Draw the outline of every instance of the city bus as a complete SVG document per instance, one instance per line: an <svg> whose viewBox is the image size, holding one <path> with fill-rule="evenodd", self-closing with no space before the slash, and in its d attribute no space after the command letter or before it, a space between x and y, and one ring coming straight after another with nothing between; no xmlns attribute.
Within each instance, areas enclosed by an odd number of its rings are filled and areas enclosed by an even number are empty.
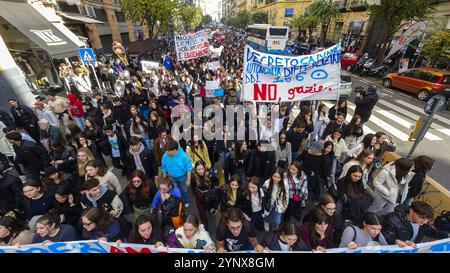
<svg viewBox="0 0 450 273"><path fill-rule="evenodd" d="M276 53L280 54L284 52L289 36L289 27L283 26L273 26L269 24L255 24L253 25L249 25L246 30L247 37L246 38L248 45L257 50L262 52L269 53Z"/></svg>

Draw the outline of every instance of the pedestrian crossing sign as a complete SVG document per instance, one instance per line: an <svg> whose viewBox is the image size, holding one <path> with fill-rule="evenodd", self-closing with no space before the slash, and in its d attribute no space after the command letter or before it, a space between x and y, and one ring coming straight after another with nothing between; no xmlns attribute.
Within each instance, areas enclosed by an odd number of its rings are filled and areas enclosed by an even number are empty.
<svg viewBox="0 0 450 273"><path fill-rule="evenodd" d="M92 48L80 48L79 50L78 48L80 59L81 59L83 63L95 63L96 61L94 52Z"/></svg>

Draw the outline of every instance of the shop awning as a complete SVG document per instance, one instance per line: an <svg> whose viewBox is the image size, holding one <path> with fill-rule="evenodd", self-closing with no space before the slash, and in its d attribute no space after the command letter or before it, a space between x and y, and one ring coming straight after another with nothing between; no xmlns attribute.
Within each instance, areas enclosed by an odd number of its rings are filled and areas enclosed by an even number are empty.
<svg viewBox="0 0 450 273"><path fill-rule="evenodd" d="M68 12L59 12L60 15L68 19L74 20L75 21L79 21L84 23L93 24L104 24L104 22L88 17L81 14Z"/></svg>
<svg viewBox="0 0 450 273"><path fill-rule="evenodd" d="M60 23L53 23L46 19L42 14L29 4L5 1L1 1L0 15L30 39L54 58L62 58L74 56L78 54L77 51L80 46L82 46L82 42L68 29L63 24L61 27Z"/></svg>

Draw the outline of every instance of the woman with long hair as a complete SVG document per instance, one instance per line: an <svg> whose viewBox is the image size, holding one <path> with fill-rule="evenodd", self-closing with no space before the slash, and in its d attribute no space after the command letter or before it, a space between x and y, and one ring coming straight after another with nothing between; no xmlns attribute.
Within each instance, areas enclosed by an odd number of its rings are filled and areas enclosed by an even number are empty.
<svg viewBox="0 0 450 273"><path fill-rule="evenodd" d="M288 206L284 214L283 221L289 221L292 216L296 221L301 222L303 214L303 210L306 205L306 201L308 198L308 183L306 174L303 172L301 164L297 161L294 161L288 168L284 176L284 183L288 186L287 191L289 198Z"/></svg>
<svg viewBox="0 0 450 273"><path fill-rule="evenodd" d="M358 157L361 152L366 149L367 149L373 152L375 151L375 147L377 140L377 139L375 135L370 133L365 135L363 139L356 145L350 149L348 151L348 155L352 158L354 159Z"/></svg>
<svg viewBox="0 0 450 273"><path fill-rule="evenodd" d="M394 208L399 204L403 203L407 196L409 182L415 174L412 172L414 169L414 161L404 158L400 158L395 161L385 165L374 179L373 183L374 191L374 200L368 211L381 215L385 215L394 211Z"/></svg>
<svg viewBox="0 0 450 273"><path fill-rule="evenodd" d="M366 213L362 219L362 228L357 225L350 225L346 227L343 233L342 238L339 247L347 247L353 249L360 247L371 246L389 245L381 232L382 228L382 220L377 214L373 213Z"/></svg>
<svg viewBox="0 0 450 273"><path fill-rule="evenodd" d="M337 184L338 195L337 204L337 215L343 227L345 221L350 222L353 224L358 224L362 222L362 217L367 211L372 202L372 196L365 190L363 181L363 170L358 164L350 167L345 177L339 180Z"/></svg>
<svg viewBox="0 0 450 273"><path fill-rule="evenodd" d="M276 151L276 166L280 167L284 169L292 163L292 154L291 143L287 140L287 136L285 132L283 131L284 132L280 132L279 139L279 144Z"/></svg>
<svg viewBox="0 0 450 273"><path fill-rule="evenodd" d="M132 117L132 122L130 128L130 136L134 136L137 137L143 141L147 149L151 150L152 148L152 144L150 141L148 131L148 126L147 122L143 121L139 115Z"/></svg>
<svg viewBox="0 0 450 273"><path fill-rule="evenodd" d="M138 244L155 245L155 247L164 247L164 238L163 231L157 226L152 223L154 223L150 217L146 215L141 215L136 218L134 231L130 237L129 240L130 243Z"/></svg>
<svg viewBox="0 0 450 273"><path fill-rule="evenodd" d="M339 178L340 179L344 178L347 174L348 170L353 166L357 165L361 167L363 170L363 176L362 180L364 185L364 188L367 189L369 181L369 174L371 173L374 163L374 154L371 150L367 149L364 149L359 155L356 159L351 160L345 164L344 164L342 172Z"/></svg>
<svg viewBox="0 0 450 273"><path fill-rule="evenodd" d="M204 225L207 230L209 226L207 215L206 213L207 211L214 214L217 209L220 202L220 192L218 188L219 183L217 178L209 173L206 168L203 162L197 161L195 164L191 183L192 191L194 194L201 221Z"/></svg>
<svg viewBox="0 0 450 273"><path fill-rule="evenodd" d="M167 124L166 123L158 113L157 111L151 111L150 116L148 124L148 131L150 143L153 144L153 141L157 139L159 136L160 129L167 128Z"/></svg>
<svg viewBox="0 0 450 273"><path fill-rule="evenodd" d="M272 230L278 227L281 223L283 214L286 210L289 202L288 186L285 182L284 177L284 169L277 166L271 176L271 178L265 181L263 186L267 191L269 198L268 210L269 214L264 220L264 227L266 231Z"/></svg>
<svg viewBox="0 0 450 273"><path fill-rule="evenodd" d="M248 179L247 188L243 193L242 203L238 205L246 215L257 230L262 231L264 230L264 222L263 218L267 216L269 211L268 205L270 196L268 196L267 192L260 182L257 177L252 177Z"/></svg>
<svg viewBox="0 0 450 273"><path fill-rule="evenodd" d="M141 215L151 216L151 204L156 193L157 189L153 182L149 180L143 171L139 170L134 170L131 174L129 178L129 183L122 192L120 196L125 206L127 206L129 210L132 214L134 218L134 222Z"/></svg>
<svg viewBox="0 0 450 273"><path fill-rule="evenodd" d="M313 133L311 137L311 141L315 141L319 140L321 135L322 135L325 128L329 121L329 119L327 116L328 111L326 105L322 103L320 103L317 109L317 112L314 118L314 129Z"/></svg>
<svg viewBox="0 0 450 273"><path fill-rule="evenodd" d="M93 153L98 156L102 156L98 158L104 161L102 153L102 149L105 149L105 139L106 137L101 128L96 124L94 119L90 117L86 119L85 124L85 128L84 137L89 140L90 140L92 144L90 145Z"/></svg>
<svg viewBox="0 0 450 273"><path fill-rule="evenodd" d="M297 229L296 225L292 222L284 222L276 229L267 236L265 236L261 244L265 247L265 251L294 251L299 250L297 246L298 246L298 240Z"/></svg>
<svg viewBox="0 0 450 273"><path fill-rule="evenodd" d="M77 156L77 162L76 164L77 166L78 184L83 185L85 180L86 170L86 164L90 161L95 160L95 158L91 151L86 147L82 147L78 149Z"/></svg>
<svg viewBox="0 0 450 273"><path fill-rule="evenodd" d="M232 176L228 183L225 184L222 189L222 195L220 209L222 213L226 211L228 208L233 207L238 207L238 205L242 202L241 199L243 195L242 196L241 184L242 182L238 176L234 175L235 176Z"/></svg>
<svg viewBox="0 0 450 273"><path fill-rule="evenodd" d="M193 135L193 136L192 140L189 140L188 145L186 148L186 153L191 160L191 161L194 165L196 161L202 161L205 166L207 169L211 169L212 166L211 161L209 157L208 149L206 143L201 139L200 139L198 135Z"/></svg>
<svg viewBox="0 0 450 273"><path fill-rule="evenodd" d="M21 220L11 216L4 216L0 218L0 246L14 246L31 244L33 237L33 232L29 230L29 228L26 223Z"/></svg>
<svg viewBox="0 0 450 273"><path fill-rule="evenodd" d="M325 252L326 249L334 247L334 242L333 233L327 232L330 221L330 217L324 212L318 208L313 208L311 212L311 216L309 222L302 225L299 230L299 237L302 240L301 245L302 248L309 251L316 251Z"/></svg>
<svg viewBox="0 0 450 273"><path fill-rule="evenodd" d="M433 166L435 161L431 158L427 156L422 155L414 158L414 175L409 183L408 191L406 201L405 199L404 204L410 205L415 197L419 195L426 177L427 172L431 170Z"/></svg>
<svg viewBox="0 0 450 273"><path fill-rule="evenodd" d="M90 208L83 211L81 216L81 220L83 227L83 231L82 235L85 240L99 240L107 242L115 242L119 240L124 240L123 234L121 230L119 222L109 213L102 208L98 207L93 207L95 208Z"/></svg>
<svg viewBox="0 0 450 273"><path fill-rule="evenodd" d="M350 122L345 128L343 132L343 137L347 145L350 150L355 147L358 143L358 139L364 134L363 129L363 127L361 121L361 117L357 114L355 114Z"/></svg>
<svg viewBox="0 0 450 273"><path fill-rule="evenodd" d="M249 161L250 157L250 153L248 150L247 142L243 140L239 140L235 142L235 148L231 151L230 155L227 159L227 163L225 165L225 179L227 180L233 175L238 175L242 181L246 181L246 173L247 165Z"/></svg>
<svg viewBox="0 0 450 273"><path fill-rule="evenodd" d="M216 248L214 243L211 238L208 232L204 227L202 223L201 225L197 216L190 214L184 216L182 226L175 231L176 237L181 244L184 248L193 249L202 249L208 252L214 252Z"/></svg>
<svg viewBox="0 0 450 273"><path fill-rule="evenodd" d="M86 176L85 174L85 179L92 178L96 178L100 183L101 184L106 184L109 189L114 191L119 195L122 191L122 187L116 175L110 171L101 163L97 160L93 160L88 162L85 166Z"/></svg>
<svg viewBox="0 0 450 273"><path fill-rule="evenodd" d="M181 221L183 206L181 199L181 193L179 189L174 184L173 180L168 176L164 176L159 179L158 186L159 190L156 194L153 200L152 204L152 208L157 212L160 226L163 230L165 227L172 228L177 228L181 226Z"/></svg>

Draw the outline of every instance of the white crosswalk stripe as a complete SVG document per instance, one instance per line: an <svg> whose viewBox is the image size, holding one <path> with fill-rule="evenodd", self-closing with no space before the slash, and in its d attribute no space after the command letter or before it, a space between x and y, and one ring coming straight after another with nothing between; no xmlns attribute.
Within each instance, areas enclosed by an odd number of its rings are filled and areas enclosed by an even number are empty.
<svg viewBox="0 0 450 273"><path fill-rule="evenodd" d="M381 99L377 104L373 111L369 121L365 123L363 129L365 134L371 133L374 134L378 131L382 131L393 136L400 141L408 141L410 130L420 116L418 113L422 113L423 109L405 101L397 100L391 101L391 102ZM423 138L428 141L446 141L450 140L450 130L448 126L441 127L442 123L450 125L450 121L444 117L440 116L436 116L436 118L440 123L433 123L429 130ZM346 118L346 122L349 123L353 117L355 109L354 103L348 101L348 110ZM329 109L335 105L333 101L322 101ZM295 109L297 114L299 109Z"/></svg>

